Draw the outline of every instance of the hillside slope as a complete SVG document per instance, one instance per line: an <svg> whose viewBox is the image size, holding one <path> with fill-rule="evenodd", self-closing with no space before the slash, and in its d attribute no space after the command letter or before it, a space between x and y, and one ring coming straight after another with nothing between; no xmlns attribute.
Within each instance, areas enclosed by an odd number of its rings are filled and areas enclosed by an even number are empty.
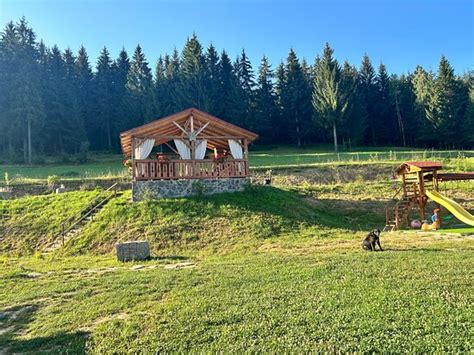
<svg viewBox="0 0 474 355"><path fill-rule="evenodd" d="M303 235L317 235L332 228L336 228L333 235L337 235L337 230L345 224L338 212L325 206L308 203L305 199L294 192L272 187L254 187L246 192L178 199L153 200L135 203L129 202L130 197L129 193L112 201L98 214L96 219L86 227L81 235L68 243L65 248L66 253L73 254L86 252L105 253L112 251L115 243L119 241L143 239L150 241L153 251L157 254L188 250L189 252L207 250L220 253L226 253L236 248L244 249L253 248L264 240L276 237L299 238Z"/></svg>
<svg viewBox="0 0 474 355"><path fill-rule="evenodd" d="M134 203L130 202L130 191L110 201L84 228L75 238L70 240L60 252L68 254L80 254L88 252L99 254L113 252L115 244L120 241L144 239L150 241L154 254L161 254L186 251L193 252L206 250L216 253L226 253L236 249L253 249L264 241L273 238L285 238L289 240L299 240L309 237L354 237L354 233L347 231L370 229L383 223L382 216L357 209L342 210L336 206L336 200L316 201L292 191L271 187L253 187L246 192L189 198L153 200ZM15 232L3 232L0 252L11 254L28 254L33 252L57 231L62 220L87 205L98 192L73 192L57 195L30 197L1 203L12 215L8 221L1 222L3 226Z"/></svg>

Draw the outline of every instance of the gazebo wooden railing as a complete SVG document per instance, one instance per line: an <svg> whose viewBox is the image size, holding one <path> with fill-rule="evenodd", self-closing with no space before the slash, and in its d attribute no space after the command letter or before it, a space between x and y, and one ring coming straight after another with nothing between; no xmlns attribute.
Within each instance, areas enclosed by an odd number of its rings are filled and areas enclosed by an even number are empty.
<svg viewBox="0 0 474 355"><path fill-rule="evenodd" d="M211 178L231 178L244 177L248 176L248 163L246 159L234 159L221 162L209 159L201 160L171 160L164 162L152 159L134 160L132 169L133 179L136 181L153 180L170 179L188 179Z"/></svg>

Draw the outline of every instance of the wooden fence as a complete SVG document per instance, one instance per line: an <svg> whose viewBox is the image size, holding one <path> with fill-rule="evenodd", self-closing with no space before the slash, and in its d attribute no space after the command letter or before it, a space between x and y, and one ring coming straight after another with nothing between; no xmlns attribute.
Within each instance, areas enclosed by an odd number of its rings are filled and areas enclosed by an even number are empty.
<svg viewBox="0 0 474 355"><path fill-rule="evenodd" d="M134 180L140 181L145 180L178 179L222 178L227 178L244 177L248 176L248 162L244 159L234 159L222 162L217 162L213 160L172 160L164 162L160 162L157 160L148 159L146 160L135 160L132 173Z"/></svg>

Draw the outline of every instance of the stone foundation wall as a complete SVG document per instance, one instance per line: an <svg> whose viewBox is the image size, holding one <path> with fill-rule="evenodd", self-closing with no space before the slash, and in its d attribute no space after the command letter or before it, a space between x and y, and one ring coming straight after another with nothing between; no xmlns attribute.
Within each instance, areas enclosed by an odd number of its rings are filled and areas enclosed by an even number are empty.
<svg viewBox="0 0 474 355"><path fill-rule="evenodd" d="M170 180L142 181L136 181L132 182L132 197L133 201L139 201L148 198L171 198L192 196L201 195L208 195L220 193L243 191L250 183L250 178L227 178L223 179L192 179Z"/></svg>

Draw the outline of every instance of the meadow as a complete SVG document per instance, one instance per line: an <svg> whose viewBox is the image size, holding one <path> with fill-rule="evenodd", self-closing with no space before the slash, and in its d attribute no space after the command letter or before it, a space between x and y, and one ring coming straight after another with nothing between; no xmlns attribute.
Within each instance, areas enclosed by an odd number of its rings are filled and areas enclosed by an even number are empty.
<svg viewBox="0 0 474 355"><path fill-rule="evenodd" d="M103 191L99 189L36 196L0 201L0 210L6 218L0 219L0 353L63 353L244 352L472 352L474 229L461 224L442 211L443 230L434 232L406 230L382 234L383 252L365 252L359 247L368 230L384 227L386 207L394 192L387 177L402 157L386 151L360 151L359 159L341 158L316 148L305 152L293 149L279 148L252 152L252 163L265 174L268 168L276 170L272 186L254 186L241 193L176 199L148 200L132 204L129 190L110 201L79 234L53 253L45 255L38 252L55 234L64 218L82 209ZM151 242L153 259L142 262L121 263L115 260L114 246L118 241L144 239ZM42 180L59 167L80 173L95 165L104 167L115 158L101 155L88 165L32 167L38 172L19 169L18 174ZM452 182L441 185L443 193L454 198L473 213L474 207L474 184L470 182ZM432 152L430 157L446 164L448 170L459 171L469 170L474 162L469 152ZM408 159L428 153L409 151ZM316 165L316 158L333 160ZM375 173L362 176L368 168ZM106 174L98 168L97 177Z"/></svg>
<svg viewBox="0 0 474 355"><path fill-rule="evenodd" d="M474 170L474 160L468 158L474 158L474 150L461 151L455 150L434 150L391 148L356 148L352 151L344 151L337 154L329 150L324 146L307 147L299 149L290 147L276 147L270 148L257 146L255 150L250 151L249 158L251 169L258 171L298 168L306 168L324 166L347 165L379 164L392 165L405 161L422 160L431 160L444 162L449 164L456 170L464 171L469 169ZM75 157L45 157L41 163L30 166L18 165L0 164L0 177L4 178L6 173L13 182L26 182L46 180L48 176L56 175L65 180L77 179L112 178L129 178L129 174L122 164L123 156L116 154L108 154L92 153L89 158L89 162L81 164L75 162Z"/></svg>

